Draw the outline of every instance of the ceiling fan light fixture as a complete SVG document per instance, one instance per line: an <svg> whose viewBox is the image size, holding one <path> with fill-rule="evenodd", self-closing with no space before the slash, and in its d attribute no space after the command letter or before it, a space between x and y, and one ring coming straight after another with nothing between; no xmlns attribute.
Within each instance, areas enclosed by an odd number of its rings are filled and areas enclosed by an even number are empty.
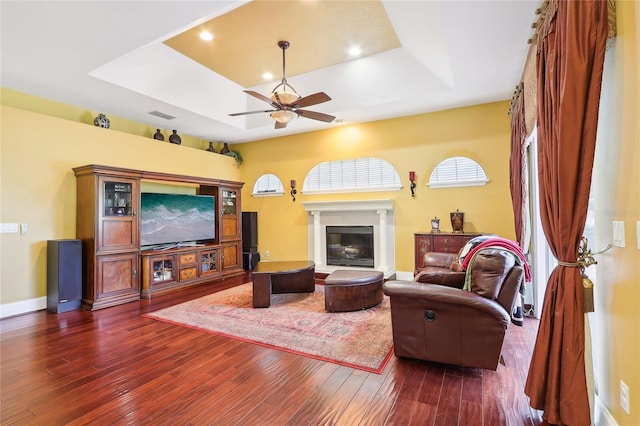
<svg viewBox="0 0 640 426"><path fill-rule="evenodd" d="M286 124L294 120L298 115L294 111L288 110L279 110L272 112L270 115L275 121Z"/></svg>
<svg viewBox="0 0 640 426"><path fill-rule="evenodd" d="M273 93L270 97L271 100L277 103L280 103L285 105L289 105L301 98L297 93L288 91L278 91ZM278 98L275 97L277 92Z"/></svg>

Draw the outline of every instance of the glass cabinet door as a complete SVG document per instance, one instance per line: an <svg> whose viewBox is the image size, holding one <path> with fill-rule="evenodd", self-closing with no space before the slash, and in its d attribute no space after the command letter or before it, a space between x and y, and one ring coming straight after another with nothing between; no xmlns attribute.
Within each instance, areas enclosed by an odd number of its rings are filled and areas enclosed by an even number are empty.
<svg viewBox="0 0 640 426"><path fill-rule="evenodd" d="M218 258L218 249L211 250L206 251L204 249L201 253L201 266L200 264L202 274L217 273L219 269Z"/></svg>
<svg viewBox="0 0 640 426"><path fill-rule="evenodd" d="M222 190L222 215L237 215L236 205L237 197L236 191L226 190Z"/></svg>
<svg viewBox="0 0 640 426"><path fill-rule="evenodd" d="M132 184L124 182L117 182L105 180L103 195L104 216L129 216L133 215L132 188Z"/></svg>
<svg viewBox="0 0 640 426"><path fill-rule="evenodd" d="M167 281L174 281L174 266L173 258L171 257L169 258L159 259L155 259L152 261L153 271L153 283L157 283Z"/></svg>

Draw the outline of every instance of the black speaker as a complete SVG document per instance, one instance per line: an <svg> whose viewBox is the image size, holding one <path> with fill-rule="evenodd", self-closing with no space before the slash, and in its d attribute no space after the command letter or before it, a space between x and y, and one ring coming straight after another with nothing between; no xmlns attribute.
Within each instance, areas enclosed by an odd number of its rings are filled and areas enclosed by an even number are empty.
<svg viewBox="0 0 640 426"><path fill-rule="evenodd" d="M258 223L257 212L242 212L242 242L243 252L254 253L258 252Z"/></svg>
<svg viewBox="0 0 640 426"><path fill-rule="evenodd" d="M254 270L257 264L260 260L260 253L257 252L253 253L247 252L243 252L243 269L247 271L251 271Z"/></svg>
<svg viewBox="0 0 640 426"><path fill-rule="evenodd" d="M47 245L47 310L56 313L61 313L80 308L82 295L82 245L81 240L48 240Z"/></svg>

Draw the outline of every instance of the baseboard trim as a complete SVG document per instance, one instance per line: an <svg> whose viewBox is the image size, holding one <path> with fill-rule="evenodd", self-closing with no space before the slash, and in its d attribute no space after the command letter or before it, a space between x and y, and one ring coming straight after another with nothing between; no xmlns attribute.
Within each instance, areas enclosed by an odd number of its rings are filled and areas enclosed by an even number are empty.
<svg viewBox="0 0 640 426"><path fill-rule="evenodd" d="M4 304L0 305L0 319L23 314L40 310L46 309L47 305L47 297L43 296L38 298Z"/></svg>
<svg viewBox="0 0 640 426"><path fill-rule="evenodd" d="M618 426L618 424L604 403L597 394L595 396L594 418L592 422L594 426Z"/></svg>

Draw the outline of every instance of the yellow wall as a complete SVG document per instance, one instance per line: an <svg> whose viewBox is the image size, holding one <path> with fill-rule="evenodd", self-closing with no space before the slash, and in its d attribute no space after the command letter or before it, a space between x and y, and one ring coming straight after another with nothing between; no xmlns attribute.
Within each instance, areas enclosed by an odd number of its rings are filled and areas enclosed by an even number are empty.
<svg viewBox="0 0 640 426"><path fill-rule="evenodd" d="M637 247L636 223L640 221L640 126L638 122L640 115L640 69L637 64L640 59L640 9L636 2L617 1L617 35L613 54L612 93L607 94L612 98L613 107L601 119L600 127L608 129L607 135L597 142L603 144L603 149L597 151L596 161L602 160L604 164L594 170L596 197L596 228L598 240L602 243L593 249L603 247L612 240L612 221L624 221L626 248L615 247L598 257L596 289L596 330L600 355L596 362L599 366L597 376L600 397L619 425L640 425L640 251ZM627 384L630 390L630 414L625 413L620 405L620 380Z"/></svg>
<svg viewBox="0 0 640 426"><path fill-rule="evenodd" d="M429 231L431 217L440 216L443 231L451 230L447 214L458 209L465 212L465 230L495 233L513 239L513 223L508 184L509 129L508 104L503 102L350 126L238 145L245 161L241 168L236 168L234 159L202 151L207 143L193 139L200 149L151 140L152 129L141 136L114 130L115 118L110 129L99 128L92 125L92 112L3 89L0 187L1 191L0 220L4 223L26 223L30 227L27 235L1 234L0 255L2 266L0 289L2 304L46 296L46 240L75 237L75 178L70 168L91 163L188 175L199 175L247 182L243 191L243 210L259 212L261 251L270 250L272 260L304 258L307 254L307 215L299 201L331 199L392 198L396 210L396 270L410 272L414 266L413 233ZM289 179L296 179L301 185L307 172L320 161L353 158L373 155L387 160L399 171L406 186L399 192L307 196L299 193L298 202L293 203L289 196L254 198L250 195L255 180L264 173L275 173L288 186ZM484 187L433 190L426 186L431 171L442 160L455 154L470 157L482 165L491 181ZM411 198L407 180L409 170L417 171L418 183L415 199ZM50 116L41 114L51 110Z"/></svg>
<svg viewBox="0 0 640 426"><path fill-rule="evenodd" d="M105 111L93 111L75 106L60 103L39 97L30 95L6 88L2 88L0 94L2 101L2 105L9 106L54 117L86 124L90 125L94 125L94 119L100 112L105 113ZM114 130L151 139L156 131L156 128L108 114L106 114L110 121L110 130ZM187 146L199 149L206 149L209 142L189 135L182 134L179 129L176 129L181 139L181 146ZM164 142L168 141L173 129L159 129L164 136ZM215 142L216 150L218 153L222 145L221 143Z"/></svg>
<svg viewBox="0 0 640 426"><path fill-rule="evenodd" d="M88 164L101 164L136 169L241 181L240 171L233 158L126 133L30 112L2 105L0 119L2 123L0 138L0 221L4 223L27 223L28 235L12 234L0 234L0 303L4 304L46 296L46 240L75 238L75 177L71 168Z"/></svg>
<svg viewBox="0 0 640 426"><path fill-rule="evenodd" d="M451 232L449 213L458 209L465 212L465 230L499 234L514 239L513 218L509 189L509 119L507 101L489 104L381 121L334 128L315 132L269 139L235 146L243 155L242 175L246 184L243 190L243 211L258 211L259 246L262 256L268 249L271 260L290 260L304 258L307 254L307 214L301 203L306 201L360 199L394 199L396 239L396 270L401 271L414 271L413 233L430 231L430 219L436 216L441 218L441 230ZM315 195L298 194L295 203L288 194L277 197L252 197L251 192L256 179L267 172L280 177L288 193L290 180L295 178L300 189L306 175L314 166L323 161L356 158L360 157L379 157L391 163L399 173L404 185L403 190L374 193ZM426 185L435 166L446 158L457 155L466 156L478 162L484 169L490 181L486 186L448 189L430 189ZM415 171L417 176L416 198L411 199L408 178L409 171Z"/></svg>

